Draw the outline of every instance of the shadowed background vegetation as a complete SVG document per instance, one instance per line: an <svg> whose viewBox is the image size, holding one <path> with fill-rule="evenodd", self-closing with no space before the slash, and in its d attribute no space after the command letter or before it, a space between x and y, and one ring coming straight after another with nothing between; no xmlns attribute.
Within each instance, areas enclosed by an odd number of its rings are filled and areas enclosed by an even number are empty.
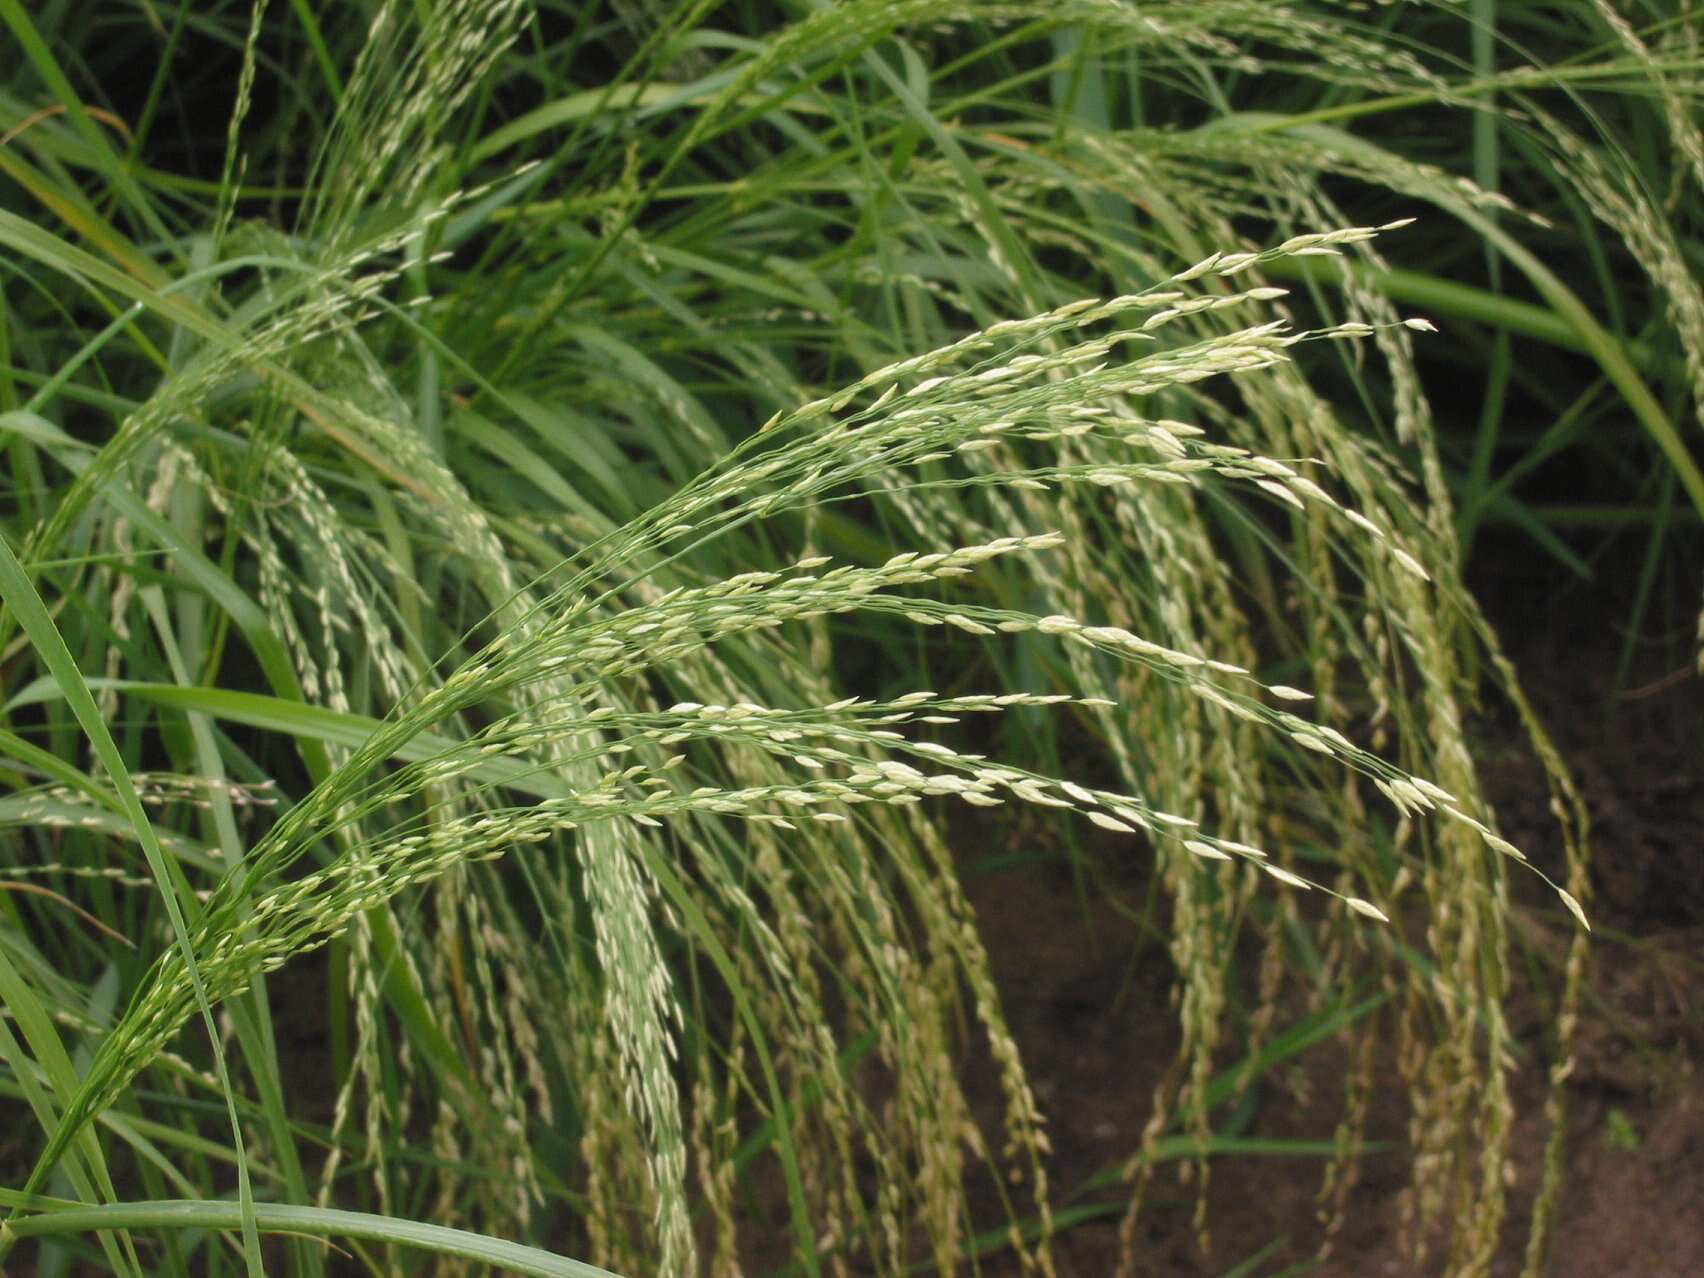
<svg viewBox="0 0 1704 1278"><path fill-rule="evenodd" d="M1125 3L697 3L0 4L9 56L0 90L0 421L5 441L0 1018L7 1260L47 1273L589 1272L853 1272L995 1264L1050 1273L1059 1213L1046 1129L959 878L992 829L1043 829L1089 893L1109 869L1147 884L1145 964L1169 964L1180 1044L1111 1180L1127 1270L1143 1265L1138 1218L1160 1163L1193 1161L1200 1229L1225 1106L1322 1039L1348 1053L1342 1119L1320 1160L1326 1243L1351 1203L1373 1089L1407 1092L1410 1236L1431 1271L1480 1275L1506 1245L1513 875L1547 878L1583 925L1584 810L1463 581L1464 561L1492 525L1581 578L1611 546L1642 546L1635 612L1698 627L1697 541L1704 364L1697 16L1684 5ZM1496 833L1465 726L1482 699L1512 706L1550 778L1556 829L1519 851ZM1585 951L1576 926L1545 1003L1555 1125ZM1561 1154L1521 1205L1528 1273L1540 1273ZM973 1058L998 1077L1003 1111L979 1113L964 1083Z"/></svg>

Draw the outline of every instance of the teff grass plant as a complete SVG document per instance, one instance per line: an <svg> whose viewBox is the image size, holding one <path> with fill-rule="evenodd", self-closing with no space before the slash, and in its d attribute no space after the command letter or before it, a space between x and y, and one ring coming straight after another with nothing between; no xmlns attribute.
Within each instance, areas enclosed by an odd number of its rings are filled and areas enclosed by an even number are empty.
<svg viewBox="0 0 1704 1278"><path fill-rule="evenodd" d="M802 1267L954 1270L972 1244L964 1188L991 1171L1025 1266L1051 1269L1048 1140L951 855L952 806L1031 805L1153 861L1168 906L1183 1044L1128 1162L1127 1260L1156 1151L1181 1129L1208 1170L1214 1079L1229 1058L1257 1059L1295 1002L1380 992L1386 1005L1352 1028L1345 1114L1324 1189L1338 1221L1349 1199L1381 1040L1412 1094L1413 1225L1457 1273L1485 1273L1502 1230L1509 1134L1506 862L1465 741L1474 660L1517 705L1554 781L1563 848L1533 855L1577 916L1584 881L1575 797L1458 576L1457 527L1412 349L1432 326L1392 304L1382 250L1449 218L1500 249L1604 370L1690 493L1684 446L1617 341L1526 248L1511 197L1335 128L1378 95L1454 109L1513 94L1566 172L1601 172L1588 200L1683 319L1696 298L1672 224L1535 96L1584 72L1472 80L1328 6L1201 5L852 3L742 11L461 2L159 14L166 58L129 110L85 105L76 34L0 1L22 58L1 108L6 331L0 402L12 482L6 581L8 845L0 953L0 1083L40 1127L1 1247L102 1227L103 1260L121 1274L262 1265L261 1231L324 1234L550 1274L576 1270L509 1237L627 1272L740 1272L756 1241L741 1194L778 1179ZM327 946L333 1099L304 1115L273 1015L316 979L290 960ZM190 135L193 165L153 159L187 47L227 59L217 137ZM1656 84L1669 127L1685 130L1684 51L1618 27L1619 53L1592 66ZM978 1127L956 1066L971 1024L997 1066L1006 1106L999 1133ZM1285 84L1291 116L1239 110L1251 81ZM886 674L871 688L837 675L875 634ZM1258 1000L1239 1015L1228 973L1253 942ZM979 647L978 665L948 670L927 655L943 635ZM1583 950L1574 947L1557 1036L1566 1043ZM1555 1151L1532 1227L1534 1267L1554 1189ZM1318 969L1302 978L1286 944L1314 936ZM325 1252L294 1243L288 1265L323 1272ZM212 1049L180 1032L204 1004Z"/></svg>

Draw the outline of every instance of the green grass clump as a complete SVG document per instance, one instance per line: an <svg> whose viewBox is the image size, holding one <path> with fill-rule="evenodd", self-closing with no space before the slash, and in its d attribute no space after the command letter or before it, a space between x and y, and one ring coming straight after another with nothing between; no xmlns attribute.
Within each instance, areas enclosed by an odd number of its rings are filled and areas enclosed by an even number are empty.
<svg viewBox="0 0 1704 1278"><path fill-rule="evenodd" d="M1126 1263L1151 1169L1171 1151L1195 1155L1204 1187L1227 1064L1283 1059L1287 1014L1324 1007L1355 1061L1323 1188L1336 1224L1347 1210L1381 1043L1411 1095L1412 1216L1453 1273L1485 1273L1503 1232L1510 1105L1508 844L1485 802L1464 726L1482 683L1513 699L1551 775L1562 837L1530 862L1584 922L1580 806L1459 576L1462 538L1493 501L1484 462L1448 473L1415 355L1435 326L1398 308L1406 294L1582 350L1700 509L1678 413L1645 386L1642 364L1672 356L1599 321L1524 238L1535 224L1486 163L1415 154L1344 121L1484 115L1529 143L1531 171L1581 181L1594 233L1625 248L1678 323L1679 368L1704 368L1679 227L1616 148L1580 145L1578 84L1649 87L1666 126L1686 135L1685 31L1604 17L1620 43L1548 69L1457 56L1329 5L924 3L523 5L506 1L119 8L95 26L0 0L16 56L0 93L1 419L11 482L0 557L9 840L0 858L0 1091L27 1130L0 1250L36 1238L43 1273L84 1257L120 1273L336 1270L323 1236L370 1265L586 1273L562 1252L620 1272L736 1272L771 1243L754 1197L784 1197L792 1258L807 1271L954 1269L982 1245L965 1187L996 1185L1024 1267L1052 1270L1048 1140L952 855L953 805L1040 807L1155 866L1183 1040L1123 1178ZM1539 301L1460 289L1386 260L1409 236L1488 249ZM323 1001L332 1096L305 1105L279 1010ZM1004 1088L999 1131L979 1127L956 1063L987 1052ZM1556 1148L1530 1233L1535 1268L1555 1190ZM1558 1006L1565 1044L1583 957L1575 942Z"/></svg>

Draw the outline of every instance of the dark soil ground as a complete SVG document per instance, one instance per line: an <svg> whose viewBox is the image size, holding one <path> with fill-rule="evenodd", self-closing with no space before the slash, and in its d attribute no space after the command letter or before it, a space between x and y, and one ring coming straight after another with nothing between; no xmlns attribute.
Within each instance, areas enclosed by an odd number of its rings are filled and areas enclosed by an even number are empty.
<svg viewBox="0 0 1704 1278"><path fill-rule="evenodd" d="M1550 1278L1701 1278L1704 1274L1704 922L1704 683L1688 663L1687 633L1637 648L1618 690L1622 604L1585 603L1544 571L1508 556L1477 586L1587 802L1592 817L1594 947L1567 1093L1568 1173L1543 1272ZM1153 949L1134 961L1130 921L1059 865L975 877L969 882L1023 1055L1052 1118L1053 1184L1067 1193L1134 1148L1148 1112L1150 1092L1176 1040L1165 956ZM1197 1247L1192 1223L1195 1190L1162 1168L1139 1226L1140 1273L1159 1275L1420 1275L1440 1272L1438 1257L1419 1263L1403 1245L1401 1194L1408 1178L1401 1150L1406 1115L1399 1080L1386 1069L1370 1108L1369 1136L1393 1141L1393 1151L1368 1157L1344 1223L1326 1257L1318 1197L1322 1159L1240 1157L1215 1163L1208 1194L1211 1253ZM1529 990L1515 994L1510 1016L1528 1051L1511 1084L1517 1111L1508 1235L1495 1272L1519 1274L1546 1138L1546 1006ZM1557 842L1543 779L1512 718L1488 712L1475 727L1491 796L1509 836L1540 860ZM1324 1042L1289 1070L1267 1080L1249 1134L1329 1141L1340 1114L1345 1053ZM1117 1213L1068 1226L1055 1245L1062 1278L1102 1278L1117 1267ZM1570 932L1566 916L1537 879L1520 874L1518 914L1549 985ZM1117 1188L1078 1200L1115 1203Z"/></svg>

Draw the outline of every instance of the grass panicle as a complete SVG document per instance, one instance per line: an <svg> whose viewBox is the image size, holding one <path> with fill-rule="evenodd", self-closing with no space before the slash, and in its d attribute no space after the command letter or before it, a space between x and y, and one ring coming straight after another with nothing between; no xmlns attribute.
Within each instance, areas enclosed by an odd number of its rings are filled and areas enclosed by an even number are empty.
<svg viewBox="0 0 1704 1278"><path fill-rule="evenodd" d="M1582 2L1537 58L1463 7L1063 2L1043 12L994 0L581 6L491 0L137 11L98 42L60 14L0 2L18 57L0 91L0 335L9 575L0 894L0 1092L34 1135L0 1242L75 1260L90 1229L117 1273L257 1270L260 1232L339 1237L378 1269L392 1246L531 1272L654 1271L952 1272L989 1245L1046 1274L1061 1216L1046 1125L963 886L963 831L1036 813L1084 873L1143 865L1179 1015L1179 1049L1119 1163L1124 1263L1133 1273L1156 1167L1191 1161L1201 1235L1222 1104L1296 1049L1295 1020L1341 1007L1346 1096L1321 1177L1325 1249L1351 1209L1375 1080L1394 1067L1409 1091L1409 1243L1455 1274L1487 1274L1508 1226L1511 870L1540 874L1585 924L1584 809L1461 576L1478 527L1502 518L1571 557L1520 482L1603 427L1657 477L1612 468L1653 511L1704 505L1687 441L1704 397L1704 315L1692 251L1699 181L1696 28L1681 5L1640 17ZM1513 705L1552 785L1558 846L1518 849L1500 834L1468 743L1485 695ZM1557 994L1549 1160L1527 1244L1536 1275L1556 1197L1562 1086L1586 952L1579 932ZM300 1002L325 1009L324 1105L297 1112L298 1068L273 1019ZM1429 397L1439 357L1488 370L1476 436ZM1510 402L1543 417L1532 456L1498 474ZM998 1119L975 1105L958 1064L985 1052L1000 1085ZM202 997L221 1014L216 1051L182 1031ZM1008 1218L997 1243L966 1203L981 1184ZM324 1273L328 1258L303 1241L281 1251L288 1272ZM226 1211L231 1168L255 1188Z"/></svg>

